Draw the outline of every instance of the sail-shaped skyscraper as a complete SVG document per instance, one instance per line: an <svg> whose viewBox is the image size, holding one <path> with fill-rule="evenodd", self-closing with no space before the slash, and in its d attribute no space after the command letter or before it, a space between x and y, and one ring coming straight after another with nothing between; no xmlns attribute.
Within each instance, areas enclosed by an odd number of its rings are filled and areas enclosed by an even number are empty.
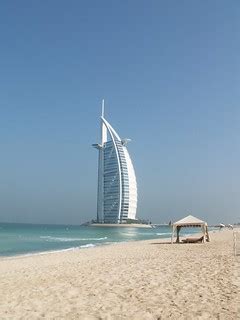
<svg viewBox="0 0 240 320"><path fill-rule="evenodd" d="M134 168L126 146L130 139L121 139L117 133L105 118L104 115L104 100L102 106L102 114L100 119L101 129L101 144L93 144L94 147L98 149L99 154L98 165L98 188L97 211L97 223L125 223L129 220L136 220L137 200L137 186Z"/></svg>

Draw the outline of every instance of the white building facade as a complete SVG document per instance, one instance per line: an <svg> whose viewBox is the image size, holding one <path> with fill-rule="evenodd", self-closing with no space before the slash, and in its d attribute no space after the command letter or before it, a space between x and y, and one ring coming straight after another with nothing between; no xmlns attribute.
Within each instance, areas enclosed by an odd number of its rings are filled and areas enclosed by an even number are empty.
<svg viewBox="0 0 240 320"><path fill-rule="evenodd" d="M135 172L126 146L129 139L123 139L123 141L104 117L104 102L103 100L101 122L101 144L94 144L93 146L98 149L99 154L98 167L98 187L97 210L97 223L125 223L129 220L136 220L137 202L137 186Z"/></svg>

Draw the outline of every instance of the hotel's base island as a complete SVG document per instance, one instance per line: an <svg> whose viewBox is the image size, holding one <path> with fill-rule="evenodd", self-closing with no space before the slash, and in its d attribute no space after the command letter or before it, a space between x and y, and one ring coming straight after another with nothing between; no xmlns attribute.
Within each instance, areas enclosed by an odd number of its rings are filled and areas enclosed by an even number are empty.
<svg viewBox="0 0 240 320"><path fill-rule="evenodd" d="M124 226L131 224L131 226L140 226L139 222L136 218L137 202L137 186L135 172L127 148L127 144L131 139L122 139L104 117L104 100L102 106L102 114L100 119L101 131L101 142L92 146L98 149L98 185L97 208L97 217L96 224L101 225L99 224L114 226Z"/></svg>

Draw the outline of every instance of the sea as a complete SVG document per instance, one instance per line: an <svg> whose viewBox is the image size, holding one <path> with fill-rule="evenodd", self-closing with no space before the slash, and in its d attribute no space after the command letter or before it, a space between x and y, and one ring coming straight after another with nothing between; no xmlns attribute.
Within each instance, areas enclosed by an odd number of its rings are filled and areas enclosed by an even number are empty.
<svg viewBox="0 0 240 320"><path fill-rule="evenodd" d="M0 223L0 256L4 257L8 257L20 255L24 255L41 254L54 251L85 249L98 246L113 244L113 243L165 238L171 237L171 228L168 226L160 226L153 228L118 227L105 227L83 226L61 225L33 224ZM187 228L187 234L196 232L196 230Z"/></svg>

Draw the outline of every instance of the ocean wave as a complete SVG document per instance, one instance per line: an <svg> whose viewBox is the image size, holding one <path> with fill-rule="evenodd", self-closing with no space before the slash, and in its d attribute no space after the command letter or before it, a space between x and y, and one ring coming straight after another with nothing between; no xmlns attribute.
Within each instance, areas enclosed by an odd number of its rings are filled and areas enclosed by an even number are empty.
<svg viewBox="0 0 240 320"><path fill-rule="evenodd" d="M97 246L91 243L88 244L79 246L79 248L87 248L93 247Z"/></svg>
<svg viewBox="0 0 240 320"><path fill-rule="evenodd" d="M75 251L83 248L87 248L96 247L96 245L91 243L88 244L79 246L80 247L74 247L66 248L62 249L50 250L35 252L24 253L20 253L16 255L7 257L4 257L4 259L9 260L18 258L27 257L43 255L54 254L71 251Z"/></svg>
<svg viewBox="0 0 240 320"><path fill-rule="evenodd" d="M41 251L37 252L21 253L14 255L15 256L4 257L4 259L9 260L18 258L27 257L42 255L52 254L59 253L67 251L72 251L80 249L77 247L72 247L70 248L61 249L51 250Z"/></svg>
<svg viewBox="0 0 240 320"><path fill-rule="evenodd" d="M84 241L97 241L106 240L107 238L108 237L96 238L70 238L60 237L44 236L40 236L40 238L46 240L44 241L55 242L67 242Z"/></svg>
<svg viewBox="0 0 240 320"><path fill-rule="evenodd" d="M156 235L171 235L173 233L156 233Z"/></svg>

